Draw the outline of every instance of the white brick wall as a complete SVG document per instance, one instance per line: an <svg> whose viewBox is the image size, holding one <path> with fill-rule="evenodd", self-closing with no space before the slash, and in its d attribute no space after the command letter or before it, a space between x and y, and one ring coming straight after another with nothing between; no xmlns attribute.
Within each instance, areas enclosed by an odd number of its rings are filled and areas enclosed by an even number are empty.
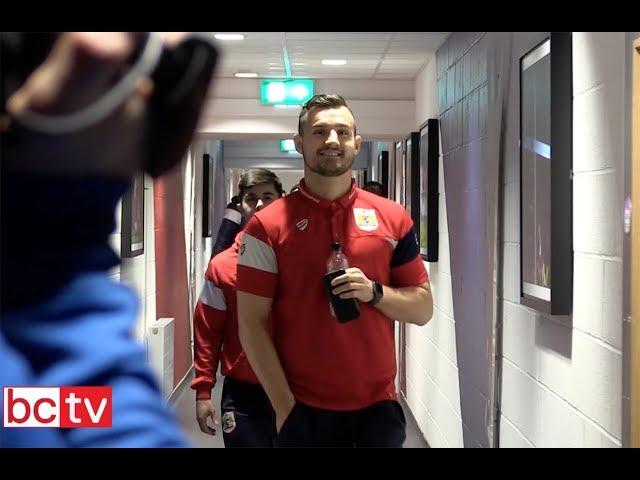
<svg viewBox="0 0 640 480"><path fill-rule="evenodd" d="M501 446L574 447L615 447L621 445L622 315L622 251L621 198L624 134L624 33L573 33L574 116L573 133L574 144L573 239L574 243L573 314L568 317L550 317L519 305L517 287L519 283L519 236L514 240L513 236L518 230L518 213L510 203L517 202L518 180L506 184L504 264L504 308ZM507 171L517 171L517 156L508 159Z"/></svg>
<svg viewBox="0 0 640 480"><path fill-rule="evenodd" d="M574 163L575 171L599 170L614 167L617 161L622 155L624 144L615 143L615 133L623 128L623 117L609 110L606 106L617 102L621 104L624 90L616 85L601 84L596 87L583 93L575 92L574 105L574 150L576 162ZM599 118L599 122L592 122L593 116Z"/></svg>
<svg viewBox="0 0 640 480"><path fill-rule="evenodd" d="M115 267L109 272L110 278L116 281L121 281L131 287L138 297L139 307L136 318L135 326L132 333L139 341L144 342L147 331L146 327L151 325L157 320L156 311L156 271L153 184L151 177L145 176L144 206L145 224L144 253L136 257L122 259L121 265ZM212 238L202 238L201 230L202 162L194 172L194 198L193 209L190 213L185 210L185 227L192 222L195 228L195 274L193 281L196 300L202 284L204 272L209 259L212 246ZM119 202L115 210L116 226L114 233L109 236L109 243L118 255L121 251L121 202ZM186 197L188 193L185 187L185 208L188 201ZM190 246L187 237L187 259ZM193 162L194 168L198 162Z"/></svg>
<svg viewBox="0 0 640 480"><path fill-rule="evenodd" d="M413 365L407 372L407 385L412 387L415 397L408 388L408 396L407 401L410 405L423 404L428 414L433 420L433 424L442 434L446 442L446 446L463 448L462 425L460 415L454 406L446 395L440 388L440 378L433 378L422 366L419 359L415 357L412 350L407 349L407 363ZM418 423L423 434L428 431L430 426ZM428 443L432 444L433 440L427 437ZM430 360L434 362L434 357Z"/></svg>
<svg viewBox="0 0 640 480"><path fill-rule="evenodd" d="M620 169L608 169L596 172L575 173L573 186L574 190L573 199L574 250L577 252L620 257L622 253L621 196L621 177L622 157L619 157ZM574 156L574 162L579 162L578 158Z"/></svg>
<svg viewBox="0 0 640 480"><path fill-rule="evenodd" d="M456 351L455 328L452 293L448 227L442 157L440 158L439 199L439 261L435 263L424 263L429 273L434 305L434 314L432 319L424 328L411 325L407 328L407 402L425 438L431 447L462 447L463 443L458 372ZM436 71L436 62L434 58L421 73L416 81L416 128L429 118L438 118Z"/></svg>
<svg viewBox="0 0 640 480"><path fill-rule="evenodd" d="M144 254L145 262L145 279L144 302L144 314L145 324L141 325L143 336L147 333L147 327L157 320L156 311L156 267L155 244L154 198L153 179L147 176L145 178L145 250Z"/></svg>
<svg viewBox="0 0 640 480"><path fill-rule="evenodd" d="M427 407L422 401L423 395L419 395L414 386L411 379L407 379L407 403L413 414L425 437L428 441L431 448L447 448L451 446L433 418Z"/></svg>
<svg viewBox="0 0 640 480"><path fill-rule="evenodd" d="M521 432L504 416L500 425L500 435L501 443L509 448L532 448L533 446Z"/></svg>
<svg viewBox="0 0 640 480"><path fill-rule="evenodd" d="M455 344L453 345L454 361L452 361L448 358L446 353L439 349L430 337L425 338L421 331L416 327L411 326L412 334L408 335L407 348L411 353L413 358L426 374L432 379L437 379L437 387L456 413L460 416L458 373L455 360ZM443 320L440 315L437 319L434 315L434 320L438 323L446 324L450 320ZM444 355L445 360L441 359Z"/></svg>
<svg viewBox="0 0 640 480"><path fill-rule="evenodd" d="M192 222L189 227L185 226L185 231L189 228L193 228L193 245L189 246L187 241L187 248L194 248L194 253L193 278L189 278L190 288L194 294L191 310L192 316L195 304L201 292L204 282L204 275L207 268L211 255L212 248L218 232L217 231L215 219L211 219L213 223L212 233L212 237L202 237L202 224L203 168L202 159L204 153L208 153L215 160L211 163L214 169L214 179L216 174L215 165L219 160L216 153L214 141L201 141L194 143L190 152L192 161L191 168L191 172L194 177L193 181L194 191L192 211L192 218L185 219L186 222ZM218 201L215 193L211 192L214 197L214 201Z"/></svg>
<svg viewBox="0 0 640 480"><path fill-rule="evenodd" d="M118 279L132 288L138 297L139 305L133 334L140 342L144 341L146 333L146 326L155 320L156 299L155 294L155 243L154 220L153 191L153 180L145 175L144 186L144 254L135 257L122 259L121 265L113 269L114 274L117 270L119 274ZM116 209L116 232L110 236L110 243L118 255L121 251L121 201Z"/></svg>
<svg viewBox="0 0 640 480"><path fill-rule="evenodd" d="M136 338L141 341L144 339L145 308L145 278L146 274L144 254L131 258L123 258L121 266L120 281L132 288L138 298L139 302L134 331Z"/></svg>

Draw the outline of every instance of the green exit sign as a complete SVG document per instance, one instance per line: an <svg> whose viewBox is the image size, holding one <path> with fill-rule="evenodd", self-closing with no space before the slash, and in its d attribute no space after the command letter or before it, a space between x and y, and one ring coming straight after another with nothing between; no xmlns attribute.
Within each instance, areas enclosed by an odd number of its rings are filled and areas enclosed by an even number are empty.
<svg viewBox="0 0 640 480"><path fill-rule="evenodd" d="M282 139L284 140L280 140L280 151L283 152L289 152L293 153L297 152L295 146L294 140L292 139Z"/></svg>
<svg viewBox="0 0 640 480"><path fill-rule="evenodd" d="M287 105L301 105L313 97L314 91L313 80L308 79L302 80L298 79L284 80L277 80L267 79L261 81L261 103L264 105L274 105L278 104Z"/></svg>

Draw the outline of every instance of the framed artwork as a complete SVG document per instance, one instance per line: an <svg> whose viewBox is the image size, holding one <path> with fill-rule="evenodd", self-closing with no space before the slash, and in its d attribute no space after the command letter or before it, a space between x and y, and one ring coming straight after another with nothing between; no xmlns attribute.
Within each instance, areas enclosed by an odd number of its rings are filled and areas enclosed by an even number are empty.
<svg viewBox="0 0 640 480"><path fill-rule="evenodd" d="M359 188L363 188L367 180L367 174L366 170L353 170L352 173L352 177L356 180L356 184Z"/></svg>
<svg viewBox="0 0 640 480"><path fill-rule="evenodd" d="M395 195L396 186L395 188L396 181L395 152L395 142L391 146L391 150L387 153L389 154L388 161L388 190L387 198L391 200L396 200Z"/></svg>
<svg viewBox="0 0 640 480"><path fill-rule="evenodd" d="M203 159L202 210L202 234L203 238L212 237L213 204L213 191L214 187L213 170L213 158L208 154L204 154Z"/></svg>
<svg viewBox="0 0 640 480"><path fill-rule="evenodd" d="M395 156L394 160L395 164L395 201L404 206L406 205L405 196L405 149L403 140L395 143Z"/></svg>
<svg viewBox="0 0 640 480"><path fill-rule="evenodd" d="M555 315L567 315L571 313L573 269L572 229L572 53L570 33L552 33L549 37L520 58L520 166L521 270L520 303L537 310Z"/></svg>
<svg viewBox="0 0 640 480"><path fill-rule="evenodd" d="M144 174L139 172L133 179L130 190L124 195L122 200L121 229L121 258L128 258L134 257L144 253Z"/></svg>
<svg viewBox="0 0 640 480"><path fill-rule="evenodd" d="M384 190L384 195L388 198L389 186L389 151L381 151L378 156L378 163L380 170L381 175L380 176L381 179L380 182L383 186Z"/></svg>
<svg viewBox="0 0 640 480"><path fill-rule="evenodd" d="M431 262L438 262L438 247L439 233L438 226L439 204L438 180L439 172L439 124L437 119L430 119L421 126L420 133L420 177L419 200L419 222L416 226L417 233L419 240L420 252L424 260Z"/></svg>
<svg viewBox="0 0 640 480"><path fill-rule="evenodd" d="M420 202L420 132L412 132L405 140L405 180L405 207L412 219L417 233L419 235L420 214L419 210Z"/></svg>

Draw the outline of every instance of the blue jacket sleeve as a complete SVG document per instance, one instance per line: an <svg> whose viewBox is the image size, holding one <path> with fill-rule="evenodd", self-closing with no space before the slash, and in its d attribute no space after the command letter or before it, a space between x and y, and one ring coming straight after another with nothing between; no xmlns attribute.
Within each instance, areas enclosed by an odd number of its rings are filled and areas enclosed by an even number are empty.
<svg viewBox="0 0 640 480"><path fill-rule="evenodd" d="M137 299L128 287L110 280L100 273L89 273L78 277L61 290L58 295L28 310L13 312L3 317L3 330L21 352L29 352L29 360L34 371L35 385L48 386L110 386L112 390L112 427L70 429L61 431L67 446L80 447L182 447L187 445L175 419L164 403L156 382L148 368L145 350L132 336L133 324L137 308Z"/></svg>
<svg viewBox="0 0 640 480"><path fill-rule="evenodd" d="M4 408L0 411L0 448L14 448L27 447L46 448L61 447L65 446L65 442L60 431L52 428L4 428ZM26 359L8 344L0 333L0 369L0 387L23 386L34 386L36 381ZM4 405L4 388L0 388L0 404Z"/></svg>
<svg viewBox="0 0 640 480"><path fill-rule="evenodd" d="M108 244L108 238L114 227L114 208L128 184L103 178L72 178L49 176L10 175L3 171L1 195L2 219L1 314L0 334L13 351L12 362L23 361L23 381L33 386L110 386L112 390L112 428L42 429L22 428L20 446L44 446L42 442L73 447L183 447L187 443L174 416L165 403L148 365L145 349L133 336L139 301L128 287L109 278L108 271L120 261ZM46 430L55 432L47 441L39 432ZM19 382L21 378L11 379L3 372L2 381ZM48 241L42 242L43 231ZM0 370L6 370L3 362Z"/></svg>

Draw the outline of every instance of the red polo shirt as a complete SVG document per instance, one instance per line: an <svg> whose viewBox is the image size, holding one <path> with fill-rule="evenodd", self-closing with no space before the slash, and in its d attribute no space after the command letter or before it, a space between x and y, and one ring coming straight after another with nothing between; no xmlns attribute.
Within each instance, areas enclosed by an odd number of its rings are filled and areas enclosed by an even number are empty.
<svg viewBox="0 0 640 480"><path fill-rule="evenodd" d="M380 400L396 399L394 382L396 371L393 322L375 307L360 303L361 317L341 325L330 313L328 298L322 283L333 240L340 242L351 266L360 268L368 278L393 287L417 286L427 281L427 274L420 256L412 221L403 207L390 200L357 188L353 182L350 190L342 197L334 201L314 197L302 181L298 191L272 204L269 208L255 214L245 228L238 263L237 290L273 299L272 310L273 340L292 392L297 399L311 406L333 410L353 410L363 408Z"/></svg>
<svg viewBox="0 0 640 480"><path fill-rule="evenodd" d="M191 386L196 392L196 399L211 399L211 391L215 383L218 366L221 362L221 371L224 376L229 376L237 380L258 384L258 380L250 366L239 341L237 315L236 277L238 251L242 236L242 232L237 234L233 245L210 260L205 276L205 284L196 305L194 316L194 362L195 376Z"/></svg>

